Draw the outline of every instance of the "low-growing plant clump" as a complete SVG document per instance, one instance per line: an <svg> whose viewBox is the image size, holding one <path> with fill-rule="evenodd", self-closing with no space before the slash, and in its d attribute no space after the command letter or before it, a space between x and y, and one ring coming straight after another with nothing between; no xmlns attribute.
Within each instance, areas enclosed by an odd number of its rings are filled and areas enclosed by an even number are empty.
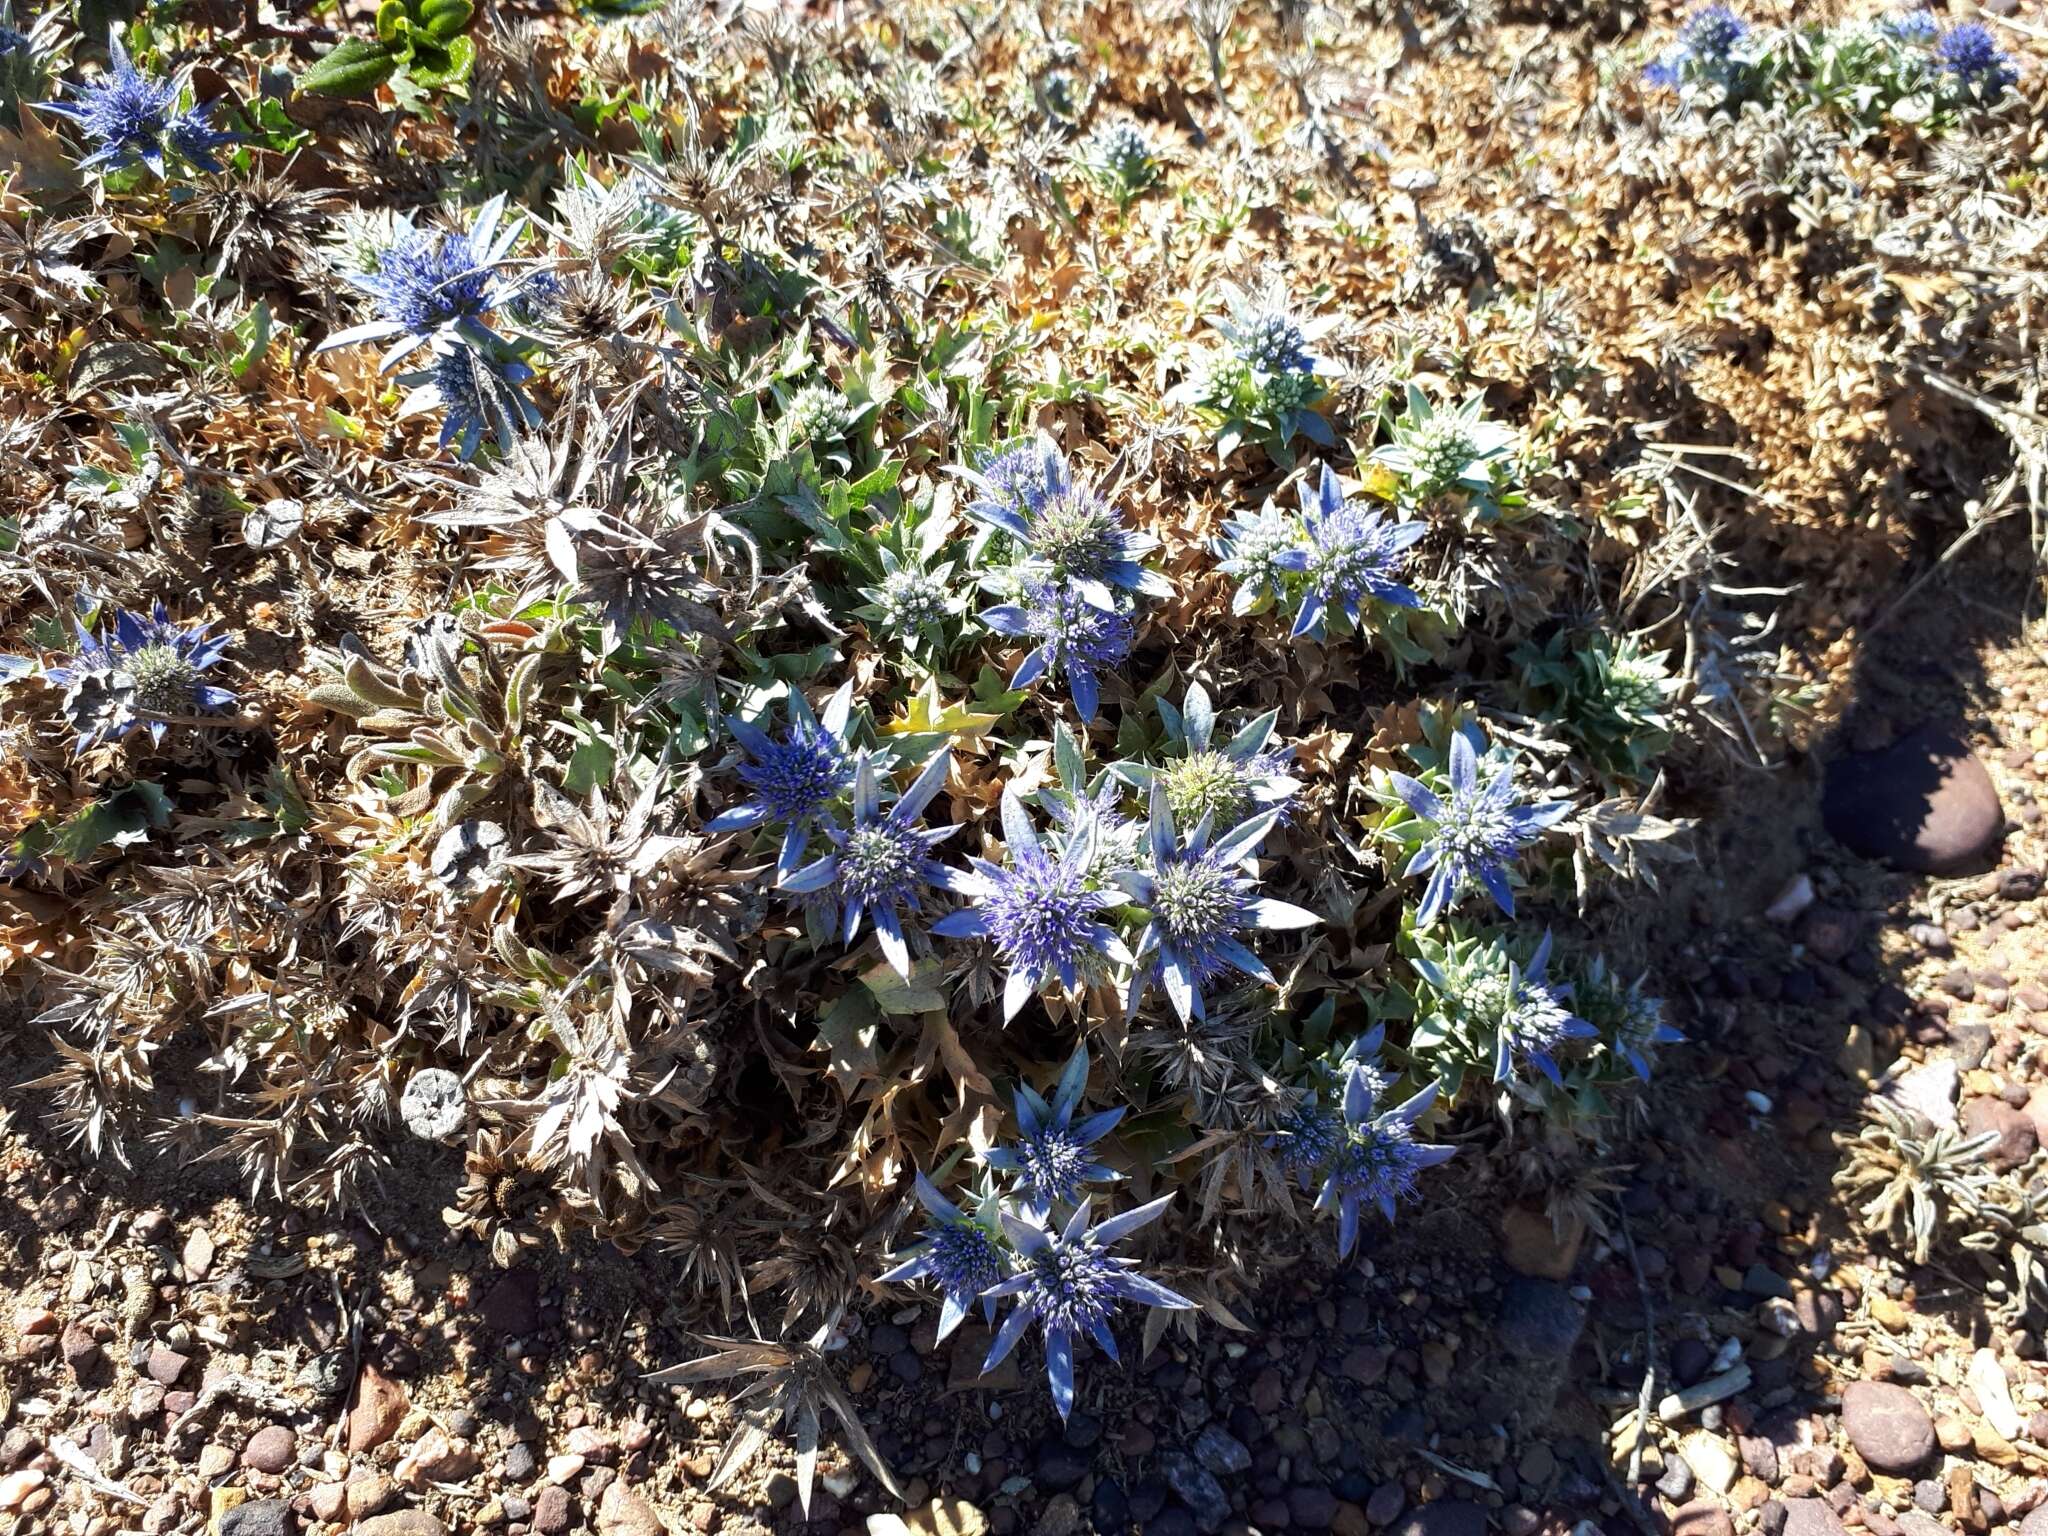
<svg viewBox="0 0 2048 1536"><path fill-rule="evenodd" d="M1065 1417L1087 1373L1203 1316L1228 1327L1273 1270L1307 1252L1347 1261L1418 1205L1580 1201L1687 1024L1644 971L1642 900L1717 784L1806 727L1816 700L1777 636L1908 542L1862 499L1877 484L1919 511L1963 483L1954 459L1902 468L1870 424L1783 452L1792 428L1727 382L1762 324L1651 231L1594 234L1535 158L1503 145L1460 176L1377 142L1346 106L1393 29L1318 10L1203 4L1143 44L1111 13L908 4L859 15L600 5L538 23L393 0L371 17L43 16L0 33L10 116L0 227L6 444L22 468L0 492L0 926L27 1101L77 1149L128 1163L224 1162L263 1204L369 1208L424 1155L462 1166L445 1222L503 1263L585 1231L664 1265L722 1329L716 1353L658 1378L687 1384L739 1373L814 1459L822 1404L891 1487L826 1358L863 1296L908 1286L991 1330L987 1365L1028 1350ZM1837 190L1918 157L1966 156L2007 249L2040 229L2020 103L2038 72L1980 26L1906 14L1777 29L1713 6L1660 33L1601 42L1588 125L1632 189L1770 250L1814 200L1887 262L1865 290L1857 400L1910 379L1913 401L1966 420L2007 502L2039 465L2006 327L2041 301L1998 268L1926 290L1935 192L1872 208ZM1595 336L1598 285L1665 269L1689 299L1639 334ZM1782 609L1817 529L1851 542ZM1582 252L1613 239L1619 278L1586 273ZM1837 453L1826 484L1780 487Z"/></svg>

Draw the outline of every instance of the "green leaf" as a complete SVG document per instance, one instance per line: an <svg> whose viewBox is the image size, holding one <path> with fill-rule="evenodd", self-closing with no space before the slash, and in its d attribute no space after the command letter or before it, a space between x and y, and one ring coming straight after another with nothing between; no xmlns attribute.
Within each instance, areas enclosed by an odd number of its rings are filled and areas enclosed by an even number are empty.
<svg viewBox="0 0 2048 1536"><path fill-rule="evenodd" d="M396 72L399 60L398 51L389 43L351 38L342 42L316 62L299 78L298 88L302 93L343 98L369 97Z"/></svg>
<svg viewBox="0 0 2048 1536"><path fill-rule="evenodd" d="M910 1015L945 1009L946 996L937 986L942 967L936 958L928 956L915 963L911 980L906 981L885 961L862 973L861 980L883 1013L898 1015Z"/></svg>
<svg viewBox="0 0 2048 1536"><path fill-rule="evenodd" d="M48 851L70 862L83 862L104 846L123 847L146 840L151 832L169 824L173 807L162 786L144 780L115 790L105 797L88 804L65 821L52 837Z"/></svg>
<svg viewBox="0 0 2048 1536"><path fill-rule="evenodd" d="M474 64L476 46L469 37L459 36L448 41L444 48L436 47L423 38L416 39L414 57L406 72L411 81L427 89L440 90L459 84L467 78ZM433 55L438 55L443 62L429 62Z"/></svg>
<svg viewBox="0 0 2048 1536"><path fill-rule="evenodd" d="M876 1045L881 1025L876 1005L866 992L855 990L841 994L817 1020L818 1043L829 1056L829 1070L844 1095L850 1099L862 1082L878 1075L879 1061Z"/></svg>
<svg viewBox="0 0 2048 1536"><path fill-rule="evenodd" d="M427 31L438 40L449 41L466 28L474 14L474 7L469 0L423 0L417 12Z"/></svg>

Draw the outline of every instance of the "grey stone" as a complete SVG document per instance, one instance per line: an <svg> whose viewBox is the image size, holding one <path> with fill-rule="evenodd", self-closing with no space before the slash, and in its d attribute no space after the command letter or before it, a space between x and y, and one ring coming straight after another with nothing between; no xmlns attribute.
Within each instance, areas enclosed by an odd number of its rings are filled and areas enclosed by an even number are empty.
<svg viewBox="0 0 2048 1536"><path fill-rule="evenodd" d="M266 1499L244 1503L228 1511L220 1520L218 1526L219 1536L292 1536L296 1525L289 1506L281 1500Z"/></svg>
<svg viewBox="0 0 2048 1536"><path fill-rule="evenodd" d="M1248 1448L1220 1424L1212 1423L1202 1429L1191 1447L1195 1459L1206 1469L1219 1477L1244 1474L1252 1468L1252 1457Z"/></svg>
<svg viewBox="0 0 2048 1536"><path fill-rule="evenodd" d="M1177 1450L1168 1450L1159 1456L1158 1470L1175 1495L1188 1507L1200 1529L1205 1532L1217 1532L1230 1517L1229 1500L1222 1487L1206 1468L1188 1454Z"/></svg>
<svg viewBox="0 0 2048 1536"><path fill-rule="evenodd" d="M1572 1297L1568 1289L1557 1282L1516 1275L1503 1289L1497 1320L1500 1342L1512 1353L1529 1360L1559 1362L1569 1359L1585 1326L1585 1306Z"/></svg>

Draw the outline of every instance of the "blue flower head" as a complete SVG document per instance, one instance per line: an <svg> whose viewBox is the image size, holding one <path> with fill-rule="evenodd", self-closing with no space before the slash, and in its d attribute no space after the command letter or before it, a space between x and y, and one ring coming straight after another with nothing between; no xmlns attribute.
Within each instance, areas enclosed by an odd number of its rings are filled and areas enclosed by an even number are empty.
<svg viewBox="0 0 2048 1536"><path fill-rule="evenodd" d="M1370 600L1407 608L1420 608L1422 599L1395 579L1408 551L1427 531L1422 521L1389 522L1381 514L1344 497L1335 475L1326 464L1316 488L1301 486L1302 516L1308 540L1291 568L1305 572L1307 589L1293 628L1293 636L1321 636L1328 611L1336 608L1355 626L1359 623L1362 606Z"/></svg>
<svg viewBox="0 0 2048 1536"><path fill-rule="evenodd" d="M1936 62L1941 70L1987 101L1995 100L2018 81L2019 74L2010 57L1998 45L1990 30L1980 22L1971 21L1959 24L1942 33L1935 47Z"/></svg>
<svg viewBox="0 0 2048 1536"><path fill-rule="evenodd" d="M177 110L181 86L176 79L158 80L142 74L134 65L115 27L108 32L109 67L91 83L79 89L74 101L40 103L42 109L71 119L97 147L79 162L82 169L118 169L142 163L160 179L167 174L166 150L208 172L222 169L212 150L235 140L236 135L214 129L209 121L213 103Z"/></svg>
<svg viewBox="0 0 2048 1536"><path fill-rule="evenodd" d="M401 381L421 390L420 401L430 398L445 411L438 443L444 447L453 442L463 462L472 459L488 430L504 452L510 452L522 428L530 430L539 426L541 416L520 387L534 376L532 368L515 359L498 359L466 347L458 346L436 351L427 370L401 376ZM413 399L407 400L407 412L415 408Z"/></svg>
<svg viewBox="0 0 2048 1536"><path fill-rule="evenodd" d="M1271 985L1274 976L1244 941L1257 929L1289 929L1313 926L1321 920L1308 910L1257 894L1257 882L1247 868L1277 818L1270 812L1250 819L1212 843L1210 821L1205 818L1183 842L1177 832L1164 784L1154 783L1150 804L1150 870L1126 872L1119 880L1131 898L1152 915L1135 953L1139 964L1131 984L1127 1005L1134 1013L1152 981L1160 982L1182 1021L1204 1016L1204 988L1219 975L1234 970Z"/></svg>
<svg viewBox="0 0 2048 1536"><path fill-rule="evenodd" d="M1448 1160L1455 1148L1418 1142L1413 1127L1434 1102L1439 1088L1434 1081L1402 1105L1375 1116L1374 1096L1365 1076L1356 1074L1347 1079L1343 1095L1343 1138L1330 1160L1316 1204L1318 1210L1335 1209L1339 1218L1339 1258L1348 1258L1356 1244L1360 1206L1372 1204L1391 1222L1401 1201L1414 1197L1420 1172Z"/></svg>
<svg viewBox="0 0 2048 1536"><path fill-rule="evenodd" d="M1934 42L1939 32L1938 22L1931 11L1923 7L1885 17L1881 24L1886 32L1899 41L1923 45Z"/></svg>
<svg viewBox="0 0 2048 1536"><path fill-rule="evenodd" d="M1132 957L1114 931L1101 921L1102 912L1120 901L1097 867L1097 830L1091 819L1047 853L1014 786L1006 786L1001 801L1003 832L1009 859L1007 867L971 857L972 872L955 872L955 887L974 898L975 906L950 914L933 925L932 933L947 937L986 936L1008 967L1004 996L1005 1019L1014 1018L1027 1001L1056 979L1070 989L1101 974L1105 962L1129 963Z"/></svg>
<svg viewBox="0 0 2048 1536"><path fill-rule="evenodd" d="M1509 869L1523 847L1568 812L1569 802L1516 806L1511 771L1503 766L1481 780L1477 755L1466 732L1453 732L1449 757L1449 794L1441 797L1411 776L1397 772L1390 775L1397 794L1417 817L1431 824L1429 834L1403 873L1407 876L1430 872L1430 879L1415 918L1424 927L1449 907L1470 880L1477 878L1506 916L1515 915Z"/></svg>
<svg viewBox="0 0 2048 1536"><path fill-rule="evenodd" d="M1680 32L1680 44L1692 58L1711 64L1726 64L1748 32L1747 24L1726 4L1711 4L1695 9Z"/></svg>
<svg viewBox="0 0 2048 1536"><path fill-rule="evenodd" d="M485 321L493 311L510 306L527 292L527 282L505 273L503 264L525 225L523 218L504 219L505 199L500 193L480 207L468 231L421 229L404 222L392 245L378 255L375 271L348 274L348 281L373 299L379 318L328 336L315 351L373 342L392 342L379 364L386 371L414 350L439 338L491 351L504 343Z"/></svg>
<svg viewBox="0 0 2048 1536"><path fill-rule="evenodd" d="M873 755L864 750L859 754L854 777L852 826L843 831L833 825L826 829L836 851L788 876L781 884L798 893L828 891L839 909L843 943L852 944L864 919L872 918L881 947L892 968L908 980L912 963L902 917L921 910L920 896L934 888L956 889L961 876L931 858L933 850L958 828L925 829L917 824L945 782L951 766L950 751L940 751L885 816L881 809L879 780Z"/></svg>
<svg viewBox="0 0 2048 1536"><path fill-rule="evenodd" d="M714 817L704 828L711 833L742 830L767 824L783 825L786 829L777 871L785 879L797 870L811 831L852 782L856 769L847 733L854 687L850 680L830 697L821 716L815 716L797 688L790 689L790 727L780 740L733 714L726 723L752 760L738 768L741 779L755 792L753 798Z"/></svg>
<svg viewBox="0 0 2048 1536"><path fill-rule="evenodd" d="M982 620L998 633L1036 642L1011 677L1010 688L1023 688L1047 674L1064 679L1080 719L1092 722L1099 708L1098 670L1113 670L1127 658L1134 635L1130 619L1122 612L1097 605L1076 585L1033 576L1026 579L1019 603L999 605L982 612Z"/></svg>
<svg viewBox="0 0 2048 1536"><path fill-rule="evenodd" d="M1179 1310L1190 1310L1194 1303L1135 1271L1134 1261L1109 1253L1111 1246L1161 1215L1174 1198L1169 1195L1089 1228L1089 1205L1084 1199L1060 1230L1005 1214L1002 1223L1019 1255L1019 1272L986 1292L992 1298L1014 1297L1017 1304L1003 1322L983 1366L984 1373L1002 1362L1034 1322L1042 1328L1048 1377L1055 1405L1064 1421L1075 1401L1073 1350L1076 1335L1087 1334L1114 1360L1121 1359L1108 1320L1120 1301Z"/></svg>
<svg viewBox="0 0 2048 1536"><path fill-rule="evenodd" d="M1465 1022L1470 1035L1491 1036L1495 1046L1494 1081L1506 1082L1519 1058L1534 1066L1554 1084L1563 1085L1555 1053L1569 1041L1598 1038L1599 1030L1570 1011L1564 989L1548 985L1546 977L1553 937L1546 930L1527 966L1518 965L1500 943L1481 950L1473 960L1451 972L1424 957L1414 960L1415 968Z"/></svg>
<svg viewBox="0 0 2048 1536"><path fill-rule="evenodd" d="M187 628L173 622L160 601L148 618L123 609L116 612L113 636L96 638L80 626L77 649L70 664L46 669L45 678L66 692L66 715L73 721L81 751L100 740L116 740L138 726L146 728L153 742L161 743L168 728L167 718L215 711L236 702L234 692L207 683L202 675L222 659L229 642L227 636L209 636L206 623Z"/></svg>
<svg viewBox="0 0 2048 1536"><path fill-rule="evenodd" d="M1258 513L1239 519L1226 519L1223 525L1228 537L1218 542L1219 570L1236 581L1231 610L1240 617L1251 613L1264 602L1285 600L1291 578L1306 568L1305 529L1300 519L1269 500Z"/></svg>
<svg viewBox="0 0 2048 1536"><path fill-rule="evenodd" d="M1014 1100L1019 1133L1014 1147L996 1147L987 1154L988 1165L1013 1177L1019 1197L1033 1215L1043 1218L1055 1205L1070 1206L1081 1200L1085 1184L1116 1180L1123 1176L1097 1160L1092 1149L1123 1117L1122 1105L1090 1115L1075 1123L1074 1116L1086 1088L1089 1066L1087 1050L1082 1045L1068 1062L1050 1104L1027 1084L1020 1083Z"/></svg>
<svg viewBox="0 0 2048 1536"><path fill-rule="evenodd" d="M939 1192L920 1170L914 1182L917 1196L932 1218L928 1237L921 1250L877 1278L884 1283L896 1283L929 1277L942 1291L942 1307L937 1339L945 1340L959 1325L977 1300L981 1301L987 1322L994 1323L997 1303L983 1294L1010 1274L1009 1258L995 1227L996 1202L991 1198L981 1201L976 1214L970 1216Z"/></svg>
<svg viewBox="0 0 2048 1536"><path fill-rule="evenodd" d="M1253 720L1221 747L1215 746L1216 716L1208 694L1200 684L1191 684L1178 711L1163 696L1156 705L1180 755L1158 766L1122 761L1112 767L1117 777L1148 793L1156 786L1164 786L1167 803L1177 823L1191 827L1207 819L1213 834L1221 836L1257 813L1276 812L1282 821L1301 785L1292 774L1292 748L1270 746L1278 718L1277 708Z"/></svg>
<svg viewBox="0 0 2048 1536"><path fill-rule="evenodd" d="M1129 528L1120 514L1094 490L1077 479L1051 439L1042 433L1032 446L1012 450L972 479L981 492L966 508L975 520L1009 537L1016 549L1023 574L1074 588L1091 604L1108 611L1116 608L1115 591L1170 597L1173 589L1160 574L1143 569L1139 562L1157 546L1157 539ZM990 476L997 467L1004 471L1001 481ZM1015 463L1013 455L1031 455Z"/></svg>

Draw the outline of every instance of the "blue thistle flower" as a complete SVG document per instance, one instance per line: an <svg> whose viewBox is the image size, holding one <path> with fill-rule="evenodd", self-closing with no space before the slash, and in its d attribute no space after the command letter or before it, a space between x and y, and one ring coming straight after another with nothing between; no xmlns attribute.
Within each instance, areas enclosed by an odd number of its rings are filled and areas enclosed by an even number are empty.
<svg viewBox="0 0 2048 1536"><path fill-rule="evenodd" d="M756 792L754 798L719 814L704 826L712 834L778 823L786 828L778 866L778 877L786 879L797 870L810 833L853 780L856 770L847 732L854 686L850 680L830 697L821 717L814 715L798 689L789 689L790 727L780 741L736 715L727 717L731 731L753 761L738 768L740 778Z"/></svg>
<svg viewBox="0 0 2048 1536"><path fill-rule="evenodd" d="M1321 637L1327 611L1335 607L1355 626L1365 601L1376 601L1400 607L1419 608L1422 600L1409 588L1392 579L1404 561L1405 552L1426 534L1426 525L1418 519L1403 523L1389 522L1377 512L1344 497L1334 472L1325 464L1317 487L1301 486L1302 515L1307 537L1306 548L1298 552L1299 563L1285 566L1305 572L1307 589L1291 635Z"/></svg>
<svg viewBox="0 0 2048 1536"><path fill-rule="evenodd" d="M1709 64L1726 64L1749 31L1747 25L1727 4L1711 4L1696 9L1680 31L1680 44L1688 55Z"/></svg>
<svg viewBox="0 0 2048 1536"><path fill-rule="evenodd" d="M1073 1344L1077 1335L1087 1334L1114 1360L1121 1359L1108 1320L1119 1302L1189 1311L1194 1303L1135 1271L1133 1260L1108 1253L1109 1247L1159 1217L1172 1200L1171 1194L1089 1228L1089 1203L1084 1199L1059 1231L1005 1214L1002 1223L1019 1255L1019 1272L986 1292L992 1298L1016 1297L1017 1303L999 1329L983 1367L984 1374L1003 1361L1034 1322L1042 1328L1048 1378L1054 1402L1064 1422L1074 1402Z"/></svg>
<svg viewBox="0 0 2048 1536"><path fill-rule="evenodd" d="M1525 1059L1554 1084L1563 1085L1554 1053L1570 1040L1598 1038L1599 1030L1570 1011L1563 990L1546 984L1547 967L1552 948L1552 935L1546 931L1526 967L1518 964L1497 944L1454 973L1421 956L1414 961L1417 970L1447 1001L1476 1036L1491 1035L1495 1047L1494 1080L1499 1083L1509 1078L1517 1058Z"/></svg>
<svg viewBox="0 0 2048 1536"><path fill-rule="evenodd" d="M1089 603L1109 611L1117 607L1113 589L1159 597L1172 596L1172 588L1162 575L1143 569L1139 562L1159 544L1156 538L1128 528L1120 514L1090 487L1079 482L1051 439L1041 433L1035 443L1002 456L979 474L968 476L982 491L966 508L971 518L1007 536L1015 543L1024 575L1075 588ZM991 470L1001 467L1003 480L991 479ZM1019 454L1032 455L1028 460L1013 460Z"/></svg>
<svg viewBox="0 0 2048 1536"><path fill-rule="evenodd" d="M920 912L919 894L933 888L958 889L959 873L931 859L932 851L958 828L924 829L916 824L946 781L952 761L948 749L937 754L886 816L881 813L879 784L873 754L861 751L854 774L853 821L845 832L832 825L826 830L837 851L789 875L781 884L795 893L829 891L841 914L842 942L852 944L865 917L872 917L880 945L891 966L907 980L911 974L910 956L901 911Z"/></svg>
<svg viewBox="0 0 2048 1536"><path fill-rule="evenodd" d="M473 458L488 428L503 451L510 452L522 427L530 430L540 425L540 415L520 387L534 376L533 369L516 359L497 359L465 347L437 350L427 370L401 376L401 381L419 390L406 404L400 415L408 414L430 400L444 409L444 422L437 442L443 447L453 441L463 462Z"/></svg>
<svg viewBox="0 0 2048 1536"><path fill-rule="evenodd" d="M1887 16L1881 24L1885 31L1901 42L1925 45L1934 42L1939 32L1938 22L1932 12L1924 7Z"/></svg>
<svg viewBox="0 0 2048 1536"><path fill-rule="evenodd" d="M1164 784L1154 783L1150 809L1151 870L1126 872L1119 881L1132 898L1152 916L1136 950L1138 968L1132 980L1126 1006L1134 1013L1153 980L1161 982L1183 1022L1204 1016L1203 988L1218 976L1233 969L1270 985L1276 984L1271 972L1243 940L1257 929L1289 929L1313 926L1322 920L1308 910L1257 894L1257 881L1246 868L1277 818L1270 812L1246 821L1212 844L1206 817L1182 843L1177 833Z"/></svg>
<svg viewBox="0 0 2048 1536"><path fill-rule="evenodd" d="M1569 811L1568 801L1524 806L1513 804L1513 774L1503 766L1481 782L1476 751L1464 730L1453 732L1449 757L1449 796L1441 797L1411 776L1397 772L1390 774L1396 792L1416 816L1432 824L1432 830L1403 872L1404 878L1428 871L1431 877L1416 913L1416 924L1426 926L1453 902L1469 880L1476 877L1506 916L1515 915L1509 867L1522 848Z"/></svg>
<svg viewBox="0 0 2048 1536"><path fill-rule="evenodd" d="M1321 1103L1318 1095L1311 1089L1266 1143L1274 1151L1285 1175L1296 1180L1304 1190L1328 1166L1342 1144L1345 1128L1341 1116Z"/></svg>
<svg viewBox="0 0 2048 1536"><path fill-rule="evenodd" d="M1178 822L1192 826L1208 818L1213 834L1224 834L1258 812L1274 812L1282 819L1301 785L1292 775L1292 748L1269 748L1278 719L1277 708L1254 719L1221 748L1214 746L1216 715L1206 690L1198 684L1191 684L1178 711L1162 697L1157 705L1170 737L1182 754L1158 766L1126 761L1112 765L1112 772L1123 781L1149 793L1156 784L1165 788L1169 808Z"/></svg>
<svg viewBox="0 0 2048 1536"><path fill-rule="evenodd" d="M2011 58L1998 45L1992 33L1981 23L1972 21L1959 24L1942 33L1935 47L1936 63L1941 70L1987 101L1995 100L2018 81L2020 75Z"/></svg>
<svg viewBox="0 0 2048 1536"><path fill-rule="evenodd" d="M1299 518L1268 501L1260 511L1243 519L1226 519L1223 525L1228 537L1218 542L1219 570L1237 581L1231 611L1240 617L1251 613L1264 601L1285 601L1291 578L1306 568L1305 530Z"/></svg>
<svg viewBox="0 0 2048 1536"><path fill-rule="evenodd" d="M234 692L204 682L203 674L223 658L230 638L210 635L205 623L188 628L174 623L160 601L148 617L125 610L116 611L113 636L96 638L79 625L77 649L70 664L46 669L45 678L66 692L66 713L76 731L80 752L100 740L116 740L138 726L145 726L153 742L161 744L169 724L156 716L182 716L215 711L236 702Z"/></svg>
<svg viewBox="0 0 2048 1536"><path fill-rule="evenodd" d="M932 933L947 937L988 937L1008 967L1004 993L1004 1020L1013 1019L1027 1001L1056 978L1069 989L1079 985L1084 974L1097 975L1104 961L1130 963L1131 955L1116 934L1100 920L1100 914L1120 901L1095 869L1099 835L1092 821L1065 837L1048 857L1013 786L1004 787L1000 814L1009 861L1007 868L974 856L972 873L956 871L954 887L973 897L977 905L948 915L932 926Z"/></svg>
<svg viewBox="0 0 2048 1536"><path fill-rule="evenodd" d="M1402 1105L1375 1117L1374 1095L1364 1074L1354 1074L1346 1081L1343 1096L1344 1135L1329 1163L1316 1204L1318 1210L1336 1209L1339 1223L1339 1258L1348 1258L1357 1243L1359 1208L1370 1202L1391 1222L1395 1219L1399 1203L1414 1196L1420 1172L1448 1160L1456 1149L1416 1141L1412 1127L1433 1104L1439 1089L1434 1081Z"/></svg>
<svg viewBox="0 0 2048 1536"><path fill-rule="evenodd" d="M1012 1176L1027 1210L1041 1219L1055 1205L1070 1205L1080 1200L1085 1184L1118 1180L1123 1175L1095 1160L1090 1149L1122 1119L1125 1109L1121 1106L1095 1113L1075 1124L1073 1116L1085 1091L1090 1064L1085 1044L1069 1059L1050 1104L1027 1084L1019 1082L1014 1103L1020 1133L1014 1147L996 1147L987 1152L987 1165Z"/></svg>
<svg viewBox="0 0 2048 1536"><path fill-rule="evenodd" d="M1025 517L1036 512L1048 494L1067 479L1068 471L1063 457L1047 435L1040 433L1034 440L988 457L968 479L982 494L965 508L971 518L995 526L1003 526L998 517L1002 513Z"/></svg>
<svg viewBox="0 0 2048 1536"><path fill-rule="evenodd" d="M213 103L176 110L180 82L150 78L138 71L114 27L108 33L109 66L93 82L80 88L75 101L39 103L40 109L71 119L97 147L79 162L81 169L119 169L141 163L160 179L166 175L168 149L196 167L214 172L223 169L211 151L236 139L236 135L214 129L209 121Z"/></svg>
<svg viewBox="0 0 2048 1536"><path fill-rule="evenodd" d="M1037 642L1014 672L1009 684L1012 689L1023 688L1047 673L1065 680L1079 718L1092 722L1099 708L1098 669L1114 669L1127 658L1133 638L1133 626L1126 614L1091 603L1079 587L1034 577L1026 579L1020 604L1006 604L985 610L980 617L996 632Z"/></svg>
<svg viewBox="0 0 2048 1536"><path fill-rule="evenodd" d="M413 351L438 337L454 336L485 351L503 347L504 341L484 321L493 311L511 305L525 290L525 282L500 270L524 226L523 216L504 221L505 197L499 193L479 208L468 231L419 229L404 221L394 242L378 255L375 271L345 273L349 282L373 298L380 318L330 335L315 350L321 352L355 344L392 341L380 362L380 371L389 369Z"/></svg>
<svg viewBox="0 0 2048 1536"><path fill-rule="evenodd" d="M925 1244L909 1258L878 1277L880 1283L898 1283L920 1278L931 1278L942 1291L942 1308L936 1338L944 1341L959 1325L977 1300L981 1301L986 1320L993 1325L997 1303L983 1294L1010 1275L1010 1262L993 1226L994 1200L985 1200L978 1215L969 1216L937 1190L920 1170L915 1177L916 1196L933 1218Z"/></svg>

